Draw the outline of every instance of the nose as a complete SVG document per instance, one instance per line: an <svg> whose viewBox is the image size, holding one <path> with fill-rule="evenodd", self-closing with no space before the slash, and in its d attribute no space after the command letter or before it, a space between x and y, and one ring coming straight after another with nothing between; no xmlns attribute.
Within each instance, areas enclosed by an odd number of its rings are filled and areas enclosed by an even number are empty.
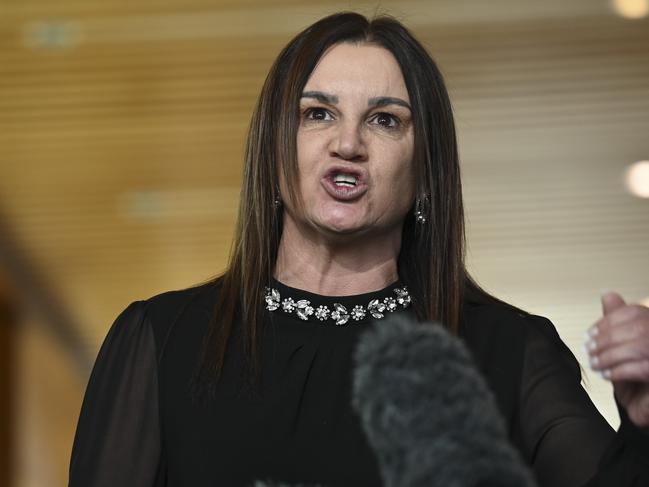
<svg viewBox="0 0 649 487"><path fill-rule="evenodd" d="M367 160L367 149L366 142L363 135L361 127L350 121L346 123L341 123L332 138L330 145L330 156L353 162L361 162Z"/></svg>

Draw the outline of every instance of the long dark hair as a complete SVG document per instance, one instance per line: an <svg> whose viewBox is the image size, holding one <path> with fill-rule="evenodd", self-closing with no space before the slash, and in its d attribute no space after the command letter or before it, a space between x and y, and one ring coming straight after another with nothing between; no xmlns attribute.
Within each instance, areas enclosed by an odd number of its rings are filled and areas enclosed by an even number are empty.
<svg viewBox="0 0 649 487"><path fill-rule="evenodd" d="M383 16L369 20L360 14L344 12L323 18L294 37L282 51L271 68L260 94L250 125L245 154L245 162L238 220L229 267L216 281L219 291L212 322L205 338L203 352L197 377L200 384L215 384L220 376L226 350L235 322L241 323L241 339L251 374L256 376L259 366L258 347L263 318L264 289L273 275L282 228L282 212L275 207L281 170L289 192L282 197L288 198L294 208L301 208L298 184L296 141L300 97L304 86L319 60L328 48L341 42L369 43L383 47L394 55L402 71L413 111L414 143L414 162L417 190L427 224L417 225L411 211L404 222L402 244L398 260L399 278L410 290L416 315L420 320L441 322L455 333L458 329L463 300L468 293L490 299L469 277L464 262L465 242L462 194L455 128L450 100L440 71L425 49L403 25L391 17Z"/></svg>

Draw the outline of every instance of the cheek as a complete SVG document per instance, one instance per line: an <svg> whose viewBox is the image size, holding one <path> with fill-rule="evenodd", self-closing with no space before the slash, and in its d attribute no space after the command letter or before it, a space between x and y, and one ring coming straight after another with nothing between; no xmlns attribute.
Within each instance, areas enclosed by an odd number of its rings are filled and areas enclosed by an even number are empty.
<svg viewBox="0 0 649 487"><path fill-rule="evenodd" d="M416 183L415 182L414 165L412 161L413 153L412 148L408 147L404 150L394 151L390 158L392 162L386 164L388 170L384 177L386 183L393 193L402 201L409 201L414 195Z"/></svg>
<svg viewBox="0 0 649 487"><path fill-rule="evenodd" d="M414 203L415 183L412 169L412 165L410 161L405 161L401 164L392 166L389 171L382 172L380 176L380 187L374 193L371 204L373 213L380 219L386 219L391 222L403 220Z"/></svg>
<svg viewBox="0 0 649 487"><path fill-rule="evenodd" d="M415 196L415 180L411 165L410 163L407 168L397 176L396 182L393 186L392 193L397 201L396 203L400 212L406 213L413 204Z"/></svg>
<svg viewBox="0 0 649 487"><path fill-rule="evenodd" d="M300 182L301 186L308 186L313 183L314 177L318 172L318 163L322 158L322 144L318 139L311 134L307 134L301 135L298 131L297 144L297 151L298 167L300 174Z"/></svg>
<svg viewBox="0 0 649 487"><path fill-rule="evenodd" d="M408 190L404 194L404 198L407 194L409 200L413 200L415 195L416 189L415 164L413 160L414 156L414 144L410 139L403 161L402 169L401 171L404 178L404 190Z"/></svg>

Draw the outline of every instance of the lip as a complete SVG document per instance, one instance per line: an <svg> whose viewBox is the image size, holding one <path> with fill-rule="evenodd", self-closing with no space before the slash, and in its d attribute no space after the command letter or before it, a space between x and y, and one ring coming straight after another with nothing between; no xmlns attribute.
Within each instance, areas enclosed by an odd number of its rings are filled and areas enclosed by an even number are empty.
<svg viewBox="0 0 649 487"><path fill-rule="evenodd" d="M336 200L343 201L353 201L361 197L368 190L367 177L364 171L359 168L339 165L329 167L321 180L321 184L327 193ZM357 182L356 186L350 187L336 185L333 179L335 175L342 173L355 176Z"/></svg>

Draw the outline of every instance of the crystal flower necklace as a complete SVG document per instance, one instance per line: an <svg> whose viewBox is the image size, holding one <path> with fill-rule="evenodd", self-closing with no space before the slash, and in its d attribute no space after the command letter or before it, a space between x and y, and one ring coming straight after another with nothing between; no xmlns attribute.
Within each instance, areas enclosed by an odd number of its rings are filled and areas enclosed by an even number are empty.
<svg viewBox="0 0 649 487"><path fill-rule="evenodd" d="M396 311L399 307L406 308L411 304L411 298L406 287L392 289L395 296L388 296L382 299L372 299L366 304L356 304L349 310L340 303L334 303L331 307L327 305L314 306L309 299L301 299L296 301L290 297L282 298L277 288L267 287L264 299L267 310L272 312L278 310L288 314L294 314L304 321L310 321L316 319L324 323L330 321L338 325L346 325L350 320L359 321L370 315L376 319L381 319L388 313Z"/></svg>

